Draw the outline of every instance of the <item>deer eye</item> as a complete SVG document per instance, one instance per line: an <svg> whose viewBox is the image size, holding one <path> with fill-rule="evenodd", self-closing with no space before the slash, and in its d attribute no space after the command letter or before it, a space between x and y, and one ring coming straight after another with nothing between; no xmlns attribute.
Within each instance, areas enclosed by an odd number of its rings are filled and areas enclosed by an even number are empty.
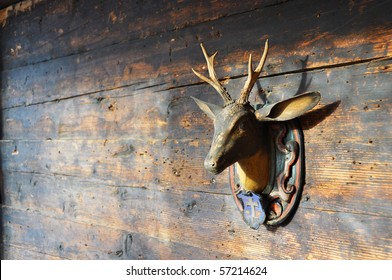
<svg viewBox="0 0 392 280"><path fill-rule="evenodd" d="M248 129L249 125L248 121L246 120L242 120L244 121L239 122L238 127L238 131L241 133L245 132Z"/></svg>

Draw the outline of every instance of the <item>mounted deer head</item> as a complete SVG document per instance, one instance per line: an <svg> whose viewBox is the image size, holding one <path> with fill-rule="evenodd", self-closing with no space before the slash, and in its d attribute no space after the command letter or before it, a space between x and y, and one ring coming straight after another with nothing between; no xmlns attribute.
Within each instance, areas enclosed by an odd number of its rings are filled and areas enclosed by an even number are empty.
<svg viewBox="0 0 392 280"><path fill-rule="evenodd" d="M269 121L285 121L293 119L303 114L314 107L320 101L320 94L316 92L304 93L276 103L264 105L261 109L255 110L249 103L249 96L253 87L261 72L267 56L268 48L268 39L265 46L263 54L257 67L253 71L252 58L250 54L248 68L248 77L238 99L234 101L230 95L217 78L214 68L214 59L217 53L209 56L201 43L201 48L206 60L210 79L192 69L199 78L213 86L220 95L224 102L223 106L208 103L193 97L199 108L207 114L214 122L214 134L210 150L204 161L205 168L211 173L218 174L231 165L238 161L241 184L247 190L261 193L268 183L269 165L270 161L267 126Z"/></svg>

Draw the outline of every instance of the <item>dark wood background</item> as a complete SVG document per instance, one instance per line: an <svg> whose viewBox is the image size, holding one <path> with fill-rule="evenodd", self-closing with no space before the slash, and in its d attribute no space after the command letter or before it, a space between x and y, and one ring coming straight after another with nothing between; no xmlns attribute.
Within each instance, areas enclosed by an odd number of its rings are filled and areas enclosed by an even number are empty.
<svg viewBox="0 0 392 280"><path fill-rule="evenodd" d="M0 7L1 91L2 253L3 259L392 259L392 171L390 158L392 149L391 117L392 101L392 1L314 1L310 0L224 1L125 1L7 0ZM252 53L255 60L260 57L264 40L270 38L270 50L265 69L250 100L257 101L262 90L273 101L305 91L318 90L322 95L321 103L311 112L300 118L304 131L306 155L306 183L298 211L288 226L271 229L263 227L256 231L246 228L230 194L227 171L216 177L204 171L203 160L209 148L213 130L212 122L196 107L190 96L217 103L220 97L190 71L192 67L202 72L205 64L199 45L202 41L210 53L219 50L215 69L235 98L246 79L248 54Z"/></svg>

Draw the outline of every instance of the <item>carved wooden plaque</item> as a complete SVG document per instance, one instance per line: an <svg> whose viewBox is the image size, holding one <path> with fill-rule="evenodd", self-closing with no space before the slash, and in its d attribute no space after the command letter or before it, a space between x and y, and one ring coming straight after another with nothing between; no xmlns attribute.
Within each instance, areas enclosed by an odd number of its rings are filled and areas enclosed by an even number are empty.
<svg viewBox="0 0 392 280"><path fill-rule="evenodd" d="M260 196L250 192L246 192L242 187L238 175L236 164L230 166L229 171L231 189L236 203L239 209L243 214L245 222L251 227L256 229L263 223L273 226L282 225L295 211L300 199L304 182L304 159L303 136L298 119L296 119L285 122L275 122L269 126L270 142L273 160L271 162L269 183Z"/></svg>

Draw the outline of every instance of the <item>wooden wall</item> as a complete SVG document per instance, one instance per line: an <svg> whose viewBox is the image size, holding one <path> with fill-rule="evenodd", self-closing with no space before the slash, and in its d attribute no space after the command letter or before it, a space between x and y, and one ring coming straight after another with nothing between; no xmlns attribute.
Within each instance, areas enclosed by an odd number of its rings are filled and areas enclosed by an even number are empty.
<svg viewBox="0 0 392 280"><path fill-rule="evenodd" d="M392 259L392 170L390 161L392 142L391 121L392 97L392 1L315 1L307 0L227 1L81 0L26 0L9 2L0 9L1 71L1 94L2 252L4 259ZM201 41L210 52L218 50L216 71L235 98L246 78L247 58L251 52L257 60L267 37L270 41L270 50L265 69L252 96L252 102L256 100L257 92L263 90L274 100L311 90L321 91L322 101L314 110L301 118L305 138L306 160L306 183L298 212L287 226L252 230L246 227L230 194L227 171L216 177L204 171L203 160L209 148L213 130L212 122L196 107L190 95L212 102L219 102L219 96L191 72L192 66L202 72L205 62L199 47Z"/></svg>

